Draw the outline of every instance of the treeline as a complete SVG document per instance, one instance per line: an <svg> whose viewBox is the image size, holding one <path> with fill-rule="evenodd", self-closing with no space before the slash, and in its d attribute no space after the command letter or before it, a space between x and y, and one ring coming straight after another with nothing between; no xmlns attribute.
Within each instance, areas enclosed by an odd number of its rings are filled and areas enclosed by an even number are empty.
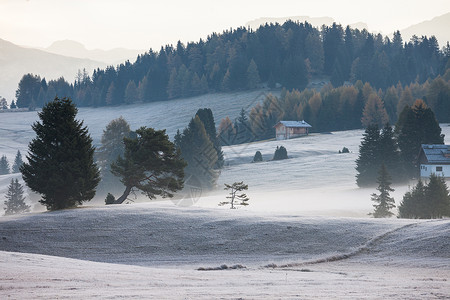
<svg viewBox="0 0 450 300"><path fill-rule="evenodd" d="M275 87L277 83L286 88L304 90L311 78L329 78L334 87L340 86L345 82L355 82L359 80L370 83L372 87L385 89L400 82L403 86L415 82L422 83L443 73L450 54L449 43L441 51L435 37L414 37L408 42L404 42L399 32L395 32L392 39L360 30L335 24L318 29L307 23L299 23L288 21L283 24L266 24L255 31L243 28L225 31L221 34L213 33L205 39L185 45L179 41L176 46L168 45L157 51L151 50L139 56L134 63L127 61L120 65L95 70L91 76L84 71L78 73L74 83L69 83L63 78L49 82L37 75L27 74L21 79L16 93L17 105L21 107L42 107L47 99L53 99L55 95L70 97L79 106L102 106L157 101L204 94L210 92L245 90L255 88L260 83L266 83L270 87Z"/></svg>
<svg viewBox="0 0 450 300"><path fill-rule="evenodd" d="M321 132L358 129L376 123L381 129L388 121L391 125L396 123L405 106L412 106L416 99L421 99L435 112L437 120L442 123L450 123L450 71L446 76L428 80L424 84L414 83L404 86L400 84L390 87L384 91L380 89L376 89L369 84L358 81L353 85L334 88L330 85L326 86L319 92L309 89L301 91L296 90L288 91L284 89L279 97L269 94L262 102L257 104L247 112L243 110L234 121L229 117L222 119L218 129L219 136L224 145L237 144L276 137L273 127L279 120L306 120L312 127L311 132Z"/></svg>

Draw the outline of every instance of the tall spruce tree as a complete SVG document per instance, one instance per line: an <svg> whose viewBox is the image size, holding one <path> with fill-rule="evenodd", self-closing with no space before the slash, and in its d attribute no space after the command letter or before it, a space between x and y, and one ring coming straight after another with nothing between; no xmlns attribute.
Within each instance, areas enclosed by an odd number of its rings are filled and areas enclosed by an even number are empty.
<svg viewBox="0 0 450 300"><path fill-rule="evenodd" d="M24 163L20 169L24 180L31 190L43 196L40 203L46 206L48 210L54 210L72 207L92 199L95 194L95 189L99 181L99 171L93 159L94 149L87 127L83 127L83 122L76 120L77 109L70 99L66 98L61 99L57 98L47 103L38 115L40 120L31 125L37 136L30 143L27 157L28 163Z"/></svg>
<svg viewBox="0 0 450 300"><path fill-rule="evenodd" d="M400 154L393 130L389 123L386 123L384 127L381 131L380 138L378 144L381 162L384 164L389 174L391 174L394 182L402 182L405 178Z"/></svg>
<svg viewBox="0 0 450 300"><path fill-rule="evenodd" d="M6 200L4 204L5 215L9 215L22 213L30 211L30 206L25 203L25 198L23 195L23 186L19 183L17 177L15 180L11 178L11 182L8 188L8 190L5 196Z"/></svg>
<svg viewBox="0 0 450 300"><path fill-rule="evenodd" d="M187 167L185 168L186 178L193 176L201 183L203 188L208 189L215 187L219 175L219 171L215 167L218 159L217 152L206 131L203 123L197 114L190 122L188 126L183 131L181 137L177 137L177 146L181 151L181 156L187 163Z"/></svg>
<svg viewBox="0 0 450 300"><path fill-rule="evenodd" d="M179 190L183 187L185 162L180 157L180 153L176 149L174 145L169 139L164 130L155 130L152 128L140 127L136 132L137 136L132 138L124 137L125 151L124 155L118 157L117 161L111 164L111 170L114 175L119 177L125 188L123 194L113 202L116 204L121 204L127 199L133 188L137 188L150 199L155 199L157 196L173 198L173 193Z"/></svg>
<svg viewBox="0 0 450 300"><path fill-rule="evenodd" d="M372 205L374 206L374 212L370 214L375 218L383 218L392 216L393 214L390 210L395 207L395 203L394 199L390 196L390 192L395 191L390 187L391 183L391 178L387 171L387 170L383 162L379 171L379 176L377 180L378 184L377 190L381 193L379 195L373 192L371 199L376 204Z"/></svg>
<svg viewBox="0 0 450 300"><path fill-rule="evenodd" d="M211 109L207 108L203 109L199 109L196 114L199 118L203 124L207 134L211 142L212 142L217 153L217 161L214 167L217 169L223 168L224 161L223 152L221 146L221 142L218 137L215 125L214 117Z"/></svg>
<svg viewBox="0 0 450 300"><path fill-rule="evenodd" d="M399 117L399 119L396 125L397 139L406 171L409 177L414 177L418 173L417 164L417 159L419 154L420 148L422 144L444 144L444 135L441 134L441 129L431 109L427 107L425 103L421 100L417 100L412 107L405 107Z"/></svg>
<svg viewBox="0 0 450 300"><path fill-rule="evenodd" d="M8 160L6 156L7 155L3 155L0 159L0 175L10 174L10 168Z"/></svg>
<svg viewBox="0 0 450 300"><path fill-rule="evenodd" d="M363 139L359 148L359 155L356 161L357 166L356 169L358 173L356 176L356 181L359 187L369 186L375 183L377 178L377 171L381 165L380 160L380 156L381 154L379 150L378 144L380 136L378 125L369 125L366 129L363 135Z"/></svg>
<svg viewBox="0 0 450 300"><path fill-rule="evenodd" d="M12 173L19 173L20 171L20 167L21 167L23 163L22 156L19 150L18 150L15 157L14 163L12 167Z"/></svg>

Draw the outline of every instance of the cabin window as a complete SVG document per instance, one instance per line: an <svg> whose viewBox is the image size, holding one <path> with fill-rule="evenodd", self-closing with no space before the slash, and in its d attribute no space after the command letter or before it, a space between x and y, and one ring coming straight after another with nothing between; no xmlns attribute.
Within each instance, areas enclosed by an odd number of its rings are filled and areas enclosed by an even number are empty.
<svg viewBox="0 0 450 300"><path fill-rule="evenodd" d="M436 168L436 172L442 172L443 168L442 170L442 166L437 166Z"/></svg>

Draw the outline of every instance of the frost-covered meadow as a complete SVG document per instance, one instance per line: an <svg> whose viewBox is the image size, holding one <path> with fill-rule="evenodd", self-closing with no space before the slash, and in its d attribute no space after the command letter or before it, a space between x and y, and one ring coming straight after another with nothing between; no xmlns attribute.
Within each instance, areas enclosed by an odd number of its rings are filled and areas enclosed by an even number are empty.
<svg viewBox="0 0 450 300"><path fill-rule="evenodd" d="M0 217L0 298L23 299L82 299L93 298L108 299L129 298L166 299L450 299L450 220L431 220L372 219L367 215L372 209L370 195L375 188L359 189L355 183L355 162L363 130L326 133L285 141L266 141L223 148L226 162L219 179L219 187L195 200L192 206L176 206L177 200L145 202L143 198L131 205L103 206L103 199L95 199L81 208L54 212L35 212L18 216ZM234 94L211 95L176 101L104 108L81 108L77 117L84 120L97 145L103 129L109 121L122 115L134 129L140 126L165 128L172 138L176 131L185 127L198 108L211 107L217 123L225 116L235 117L241 109L262 98L260 92ZM35 112L0 114L0 154L6 154L11 163L18 148L25 155L28 143L34 135L30 126L37 118ZM242 180L249 184L250 206L234 210L216 205L226 197L223 184ZM289 160L270 161L277 145L287 148ZM0 195L4 194L10 179L20 175L0 175ZM399 203L409 185L395 186L394 199ZM257 150L262 152L264 163L250 163ZM441 124L448 145L450 142L450 125ZM350 154L337 154L344 146L350 149Z"/></svg>

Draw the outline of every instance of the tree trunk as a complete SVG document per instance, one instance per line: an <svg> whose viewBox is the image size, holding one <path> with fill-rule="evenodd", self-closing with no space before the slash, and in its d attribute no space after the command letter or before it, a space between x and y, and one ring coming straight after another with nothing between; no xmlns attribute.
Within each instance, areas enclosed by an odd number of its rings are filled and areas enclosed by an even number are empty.
<svg viewBox="0 0 450 300"><path fill-rule="evenodd" d="M122 204L127 198L131 191L132 187L133 186L126 186L126 188L122 196L121 196L112 203L114 204Z"/></svg>

